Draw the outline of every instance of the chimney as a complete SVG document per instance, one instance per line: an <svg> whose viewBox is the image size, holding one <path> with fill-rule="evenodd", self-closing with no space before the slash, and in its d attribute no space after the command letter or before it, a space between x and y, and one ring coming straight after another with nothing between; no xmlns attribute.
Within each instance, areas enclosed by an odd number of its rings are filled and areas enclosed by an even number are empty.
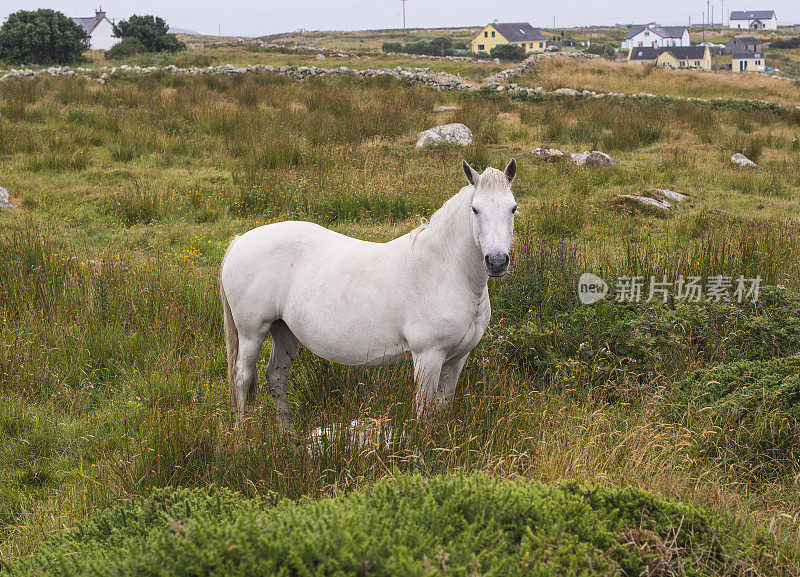
<svg viewBox="0 0 800 577"><path fill-rule="evenodd" d="M106 14L104 10L103 12L102 5L100 8L96 10L96 12L95 16L96 20L100 20L106 17Z"/></svg>

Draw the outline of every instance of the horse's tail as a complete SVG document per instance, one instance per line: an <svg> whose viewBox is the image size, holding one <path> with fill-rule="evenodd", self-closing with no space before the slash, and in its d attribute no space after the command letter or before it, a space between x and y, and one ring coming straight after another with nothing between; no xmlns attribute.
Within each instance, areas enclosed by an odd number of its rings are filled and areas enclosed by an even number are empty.
<svg viewBox="0 0 800 577"><path fill-rule="evenodd" d="M225 334L227 361L227 368L228 382L232 407L234 411L238 411L238 395L235 381L239 347L238 331L235 324L222 280L220 275L220 293L223 310L223 321ZM230 249L239 236L235 236L230 243L222 260L221 271L230 250Z"/></svg>

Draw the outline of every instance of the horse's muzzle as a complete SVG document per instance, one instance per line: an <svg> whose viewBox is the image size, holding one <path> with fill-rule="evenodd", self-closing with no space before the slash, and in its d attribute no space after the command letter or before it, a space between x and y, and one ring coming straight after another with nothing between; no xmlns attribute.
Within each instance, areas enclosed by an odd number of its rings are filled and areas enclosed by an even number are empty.
<svg viewBox="0 0 800 577"><path fill-rule="evenodd" d="M485 255L484 265L489 276L500 277L506 274L509 265L510 259L508 254L497 252Z"/></svg>

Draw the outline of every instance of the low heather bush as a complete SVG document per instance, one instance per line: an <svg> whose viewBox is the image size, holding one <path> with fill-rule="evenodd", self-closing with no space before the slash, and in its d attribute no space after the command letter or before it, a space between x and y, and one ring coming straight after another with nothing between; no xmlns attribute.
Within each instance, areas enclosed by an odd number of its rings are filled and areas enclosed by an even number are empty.
<svg viewBox="0 0 800 577"><path fill-rule="evenodd" d="M577 574L608 575L699 574L734 575L745 567L744 554L734 543L732 532L720 520L702 510L633 489L611 489L572 482L549 486L529 481L510 482L482 476L457 475L451 478L408 476L382 482L342 498L274 502L274 497L246 501L225 490L158 490L147 499L138 499L106 511L79 529L57 536L33 555L6 569L13 575L148 575L378 575L554 575Z"/></svg>

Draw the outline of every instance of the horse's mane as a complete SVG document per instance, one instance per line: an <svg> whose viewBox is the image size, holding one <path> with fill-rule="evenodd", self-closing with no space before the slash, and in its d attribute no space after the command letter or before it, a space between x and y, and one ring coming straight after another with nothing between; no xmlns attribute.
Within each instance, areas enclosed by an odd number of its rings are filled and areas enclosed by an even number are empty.
<svg viewBox="0 0 800 577"><path fill-rule="evenodd" d="M461 205L463 200L468 194L471 198L474 191L473 186L466 186L457 193L446 201L443 205L432 214L429 220L423 217L420 225L409 233L413 242L424 231L430 227L435 226L443 222L449 221L451 217Z"/></svg>
<svg viewBox="0 0 800 577"><path fill-rule="evenodd" d="M412 241L416 240L417 236L430 226L435 226L441 223L452 222L451 218L453 214L461 207L463 202L468 196L471 201L476 189L472 186L466 186L456 194L445 202L439 209L434 212L429 221L423 217L420 225L410 232ZM497 188L504 188L508 186L508 182L505 174L501 171L492 167L488 167L481 176L480 181L481 187L487 190L493 190Z"/></svg>

